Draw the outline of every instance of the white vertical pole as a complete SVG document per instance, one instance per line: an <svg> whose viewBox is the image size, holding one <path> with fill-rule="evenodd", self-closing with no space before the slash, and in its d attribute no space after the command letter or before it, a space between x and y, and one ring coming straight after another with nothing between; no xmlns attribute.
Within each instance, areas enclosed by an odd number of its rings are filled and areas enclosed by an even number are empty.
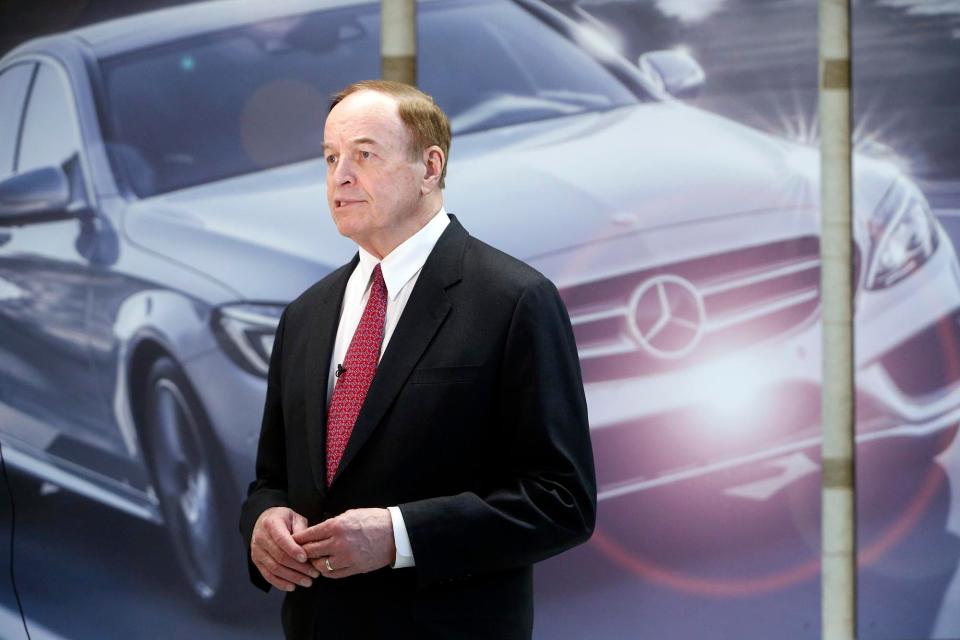
<svg viewBox="0 0 960 640"><path fill-rule="evenodd" d="M823 432L822 461L822 639L827 640L855 640L857 619L856 598L855 408L853 376L853 312L851 104L850 0L819 0L819 107L821 160L820 167L821 211L821 280L823 348L822 426Z"/></svg>
<svg viewBox="0 0 960 640"><path fill-rule="evenodd" d="M387 80L394 80L416 86L416 67L417 49L416 26L416 0L381 0L381 78Z"/></svg>

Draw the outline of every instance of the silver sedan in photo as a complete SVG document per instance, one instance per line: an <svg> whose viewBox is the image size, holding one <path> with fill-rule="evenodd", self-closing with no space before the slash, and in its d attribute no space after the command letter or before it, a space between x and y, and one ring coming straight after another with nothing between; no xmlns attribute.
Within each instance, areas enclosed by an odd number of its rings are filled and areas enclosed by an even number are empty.
<svg viewBox="0 0 960 640"><path fill-rule="evenodd" d="M31 40L0 59L0 439L8 466L167 529L184 576L199 600L214 606L230 602L232 589L247 588L236 514L253 470L273 334L285 304L353 255L352 242L339 236L327 212L321 137L330 94L352 81L379 76L379 2L339 0L221 0L156 11ZM698 63L680 51L652 51L635 64L623 59L600 35L539 0L448 0L419 4L419 83L450 116L455 134L444 202L470 233L535 266L556 283L568 307L578 343L597 464L602 529L625 546L642 528L621 514L694 486L697 499L674 504L671 515L706 527L720 498L759 509L792 483L818 471L820 370L818 158L815 149L776 138L681 102L705 80ZM926 464L954 438L960 416L960 271L953 248L914 182L888 163L857 156L855 194L858 450L869 473L872 454Z"/></svg>

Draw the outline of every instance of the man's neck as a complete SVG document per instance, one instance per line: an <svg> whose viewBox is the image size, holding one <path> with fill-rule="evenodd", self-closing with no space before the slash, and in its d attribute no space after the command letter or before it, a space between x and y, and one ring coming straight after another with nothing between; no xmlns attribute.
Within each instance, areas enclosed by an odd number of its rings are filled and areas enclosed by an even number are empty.
<svg viewBox="0 0 960 640"><path fill-rule="evenodd" d="M357 244L369 253L381 260L390 254L395 248L414 235L432 220L434 216L442 210L443 206L442 198L430 207L424 207L423 212L404 221L404 223L393 228L387 229L376 237L357 242Z"/></svg>

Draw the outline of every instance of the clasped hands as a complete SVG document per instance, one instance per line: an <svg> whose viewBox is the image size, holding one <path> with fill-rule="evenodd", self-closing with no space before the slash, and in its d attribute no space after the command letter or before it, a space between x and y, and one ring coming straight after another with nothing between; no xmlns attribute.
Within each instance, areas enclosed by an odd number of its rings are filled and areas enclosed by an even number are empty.
<svg viewBox="0 0 960 640"><path fill-rule="evenodd" d="M391 517L388 509L370 508L354 509L309 527L306 518L287 507L272 507L262 513L255 524L251 541L251 559L267 582L282 591L293 591L296 586L309 587L317 577L340 578L371 571L392 564L395 557L395 547Z"/></svg>

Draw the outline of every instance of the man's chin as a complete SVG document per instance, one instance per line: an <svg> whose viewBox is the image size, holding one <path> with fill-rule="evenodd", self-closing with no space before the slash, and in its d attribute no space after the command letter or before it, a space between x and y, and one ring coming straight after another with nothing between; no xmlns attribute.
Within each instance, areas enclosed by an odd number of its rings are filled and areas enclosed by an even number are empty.
<svg viewBox="0 0 960 640"><path fill-rule="evenodd" d="M357 216L350 215L349 211L335 210L332 216L334 222L340 235L350 239L359 244L367 235L368 226L363 219Z"/></svg>
<svg viewBox="0 0 960 640"><path fill-rule="evenodd" d="M334 222L342 234L346 235L345 231L349 229L357 227L359 222L358 217L352 207L331 207L331 215Z"/></svg>

